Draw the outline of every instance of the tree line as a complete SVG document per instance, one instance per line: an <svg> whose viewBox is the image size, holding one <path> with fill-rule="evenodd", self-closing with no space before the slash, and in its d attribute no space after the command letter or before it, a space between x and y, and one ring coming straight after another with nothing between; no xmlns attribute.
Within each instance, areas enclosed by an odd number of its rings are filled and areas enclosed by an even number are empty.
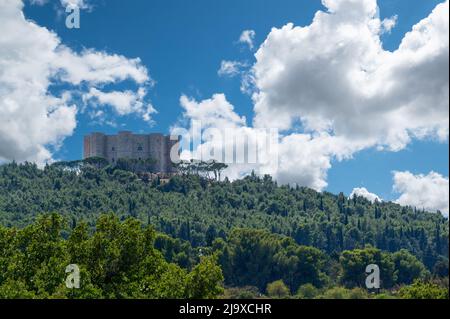
<svg viewBox="0 0 450 319"><path fill-rule="evenodd" d="M383 286L390 290L412 285L417 279L426 282L433 280L444 282L448 276L448 220L441 215L387 202L371 202L361 197L348 198L343 194L320 193L304 187L279 186L270 176L260 177L253 174L243 179L234 181L216 179L212 172L210 178L193 170L174 177L164 185L143 180L129 167L110 168L93 162L68 169L70 163L57 163L41 169L30 163L20 164L13 163L0 166L0 224L9 229L25 229L35 223L39 214L57 212L68 224L60 232L65 241L82 223L89 234L97 230L99 215L112 213L122 222L132 219L155 229L153 246L165 261L189 272L202 262L200 256L215 256L224 276L225 293L259 291L255 296L266 294L269 283L282 281L291 296L295 296L301 287L309 285L323 293L333 288L340 289L332 292L339 296L345 290L360 289L368 261L378 263L382 271Z"/></svg>
<svg viewBox="0 0 450 319"><path fill-rule="evenodd" d="M79 223L65 239L62 232L64 228L63 219L58 214L42 215L36 222L22 229L0 227L0 298L85 298L89 299L108 298L131 298L135 299L152 298L177 298L216 298L223 290L222 284L223 278L221 270L214 256L204 256L190 271L174 263L167 262L161 253L154 247L156 234L152 227L141 227L140 221L130 218L122 222L114 215L99 216L94 233L90 233L86 223ZM80 283L78 290L66 286L66 266L75 264L80 270Z"/></svg>
<svg viewBox="0 0 450 319"><path fill-rule="evenodd" d="M234 229L227 240L216 239L211 247L197 250L191 264L185 264L183 259L176 259L183 250L177 250L177 240L156 232L151 226L145 226L137 220L131 217L121 222L114 214L102 215L97 220L95 229L91 231L86 223L81 222L71 230L60 215L54 213L39 216L36 222L22 229L0 227L0 298L82 298L86 299L113 298L153 299L158 298L183 299L222 298L260 298L266 296L274 298L371 298L364 286L365 268L368 264L378 264L381 270L383 294L371 297L432 298L448 298L445 288L445 279L438 285L431 282L431 275L416 257L404 250L393 253L384 252L372 247L343 252L337 260L331 258L316 248L298 245L290 238L260 230L244 229ZM74 289L66 285L67 274L65 268L75 264L80 271L80 285ZM185 243L187 249L193 250Z"/></svg>

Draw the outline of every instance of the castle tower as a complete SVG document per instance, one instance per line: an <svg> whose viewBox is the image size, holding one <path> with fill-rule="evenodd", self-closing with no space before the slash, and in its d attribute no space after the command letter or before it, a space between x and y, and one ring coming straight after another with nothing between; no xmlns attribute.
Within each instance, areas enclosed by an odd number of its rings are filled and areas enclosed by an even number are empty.
<svg viewBox="0 0 450 319"><path fill-rule="evenodd" d="M178 150L180 138L173 140L169 137L159 133L147 134L134 134L128 131L123 131L115 135L106 135L102 133L93 133L84 137L84 147L83 158L100 157L107 159L109 163L114 163L119 159L137 159L139 160L152 159L156 161L155 170L161 173L172 173L176 171L173 167L171 157L171 151L175 156L179 156Z"/></svg>

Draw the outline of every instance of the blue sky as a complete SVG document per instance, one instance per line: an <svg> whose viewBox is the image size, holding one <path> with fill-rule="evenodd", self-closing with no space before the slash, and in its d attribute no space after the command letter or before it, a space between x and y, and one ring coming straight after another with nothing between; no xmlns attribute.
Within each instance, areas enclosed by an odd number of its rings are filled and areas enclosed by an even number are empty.
<svg viewBox="0 0 450 319"><path fill-rule="evenodd" d="M276 0L199 0L191 1L169 0L100 0L90 2L92 9L81 11L81 29L69 29L65 28L65 13L54 9L60 7L59 1L52 1L42 6L26 4L24 9L25 17L55 32L64 44L76 52L88 48L140 59L156 83L149 91L149 99L158 113L152 115L154 122L152 126L140 117L133 114L119 117L111 113L111 117L117 122L118 127L95 123L87 113L78 113L77 125L72 135L66 137L60 149L53 154L54 158L69 160L78 159L81 155L83 135L93 131L113 133L123 129L138 132L160 132L169 133L169 129L182 115L183 110L180 104L180 96L184 94L199 101L210 98L214 93L224 93L238 115L246 117L249 125L254 115L252 98L240 90L240 77L222 77L217 75L222 60L239 61L251 65L255 63L254 54L274 27L280 28L290 22L297 26L310 25L317 10L326 10L320 1ZM448 140L439 142L432 137L422 140L415 140L398 152L382 151L371 148L352 153L352 158L342 161L332 159L332 166L328 171L326 190L336 193L342 191L349 195L355 187L363 187L389 201L398 198L398 194L393 193L393 171L409 171L414 174L427 174L432 171L448 178L449 149ZM440 1L379 0L380 20L398 15L396 27L381 36L384 50L395 51L405 34L418 22L429 15ZM255 50L250 50L245 44L237 42L243 30L254 30L256 35L254 40ZM136 85L126 81L117 85L120 90ZM51 90L60 90L59 86Z"/></svg>

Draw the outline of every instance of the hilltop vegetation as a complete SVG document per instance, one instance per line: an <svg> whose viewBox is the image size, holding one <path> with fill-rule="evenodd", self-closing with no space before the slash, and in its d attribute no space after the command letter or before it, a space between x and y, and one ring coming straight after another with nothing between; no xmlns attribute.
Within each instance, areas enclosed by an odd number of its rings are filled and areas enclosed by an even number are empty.
<svg viewBox="0 0 450 319"><path fill-rule="evenodd" d="M90 248L103 230L97 226L107 219L118 227L132 227L137 233L141 226L155 230L152 236L153 250L146 246L143 256L134 269L141 268L147 253L162 256L164 265L187 280L193 270L206 269L200 266L205 258L220 265L220 275L213 275L211 296L219 296L222 276L228 297L269 295L312 296L316 298L330 296L366 296L357 290L364 286L365 267L373 262L380 266L383 288L394 292L404 285L416 284L401 295L407 297L415 293L425 295L431 290L443 293L440 287L448 285L448 222L441 214L426 212L388 202L372 203L363 198L348 199L342 194L319 193L308 188L279 186L268 176L261 178L253 175L234 182L213 180L191 173L174 177L166 184L141 179L132 171L89 164L72 166L66 163L47 166L42 170L31 164L12 164L0 166L0 224L4 226L0 232L0 243L13 233L39 226L36 216L55 212L67 222L58 240L64 248L82 228ZM126 271L120 279L116 291L104 277L97 277L92 284L102 296L129 297L134 295L122 291ZM12 257L22 253L23 246L9 246L11 251L20 250L0 260L0 273L10 271ZM17 279L28 289L30 278L18 275ZM63 254L61 265L75 257L68 251ZM80 257L85 272L93 271L88 261ZM178 288L179 297L192 296L185 288ZM0 275L0 286L8 285L9 276ZM165 297L161 294L138 295L142 297ZM51 296L59 291L56 285L47 295ZM118 218L113 222L113 217L99 217L111 213ZM33 294L41 288L32 287ZM132 280L142 280L142 274ZM4 244L0 244L0 249L6 249ZM435 288L430 280L438 283ZM23 230L12 230L13 226Z"/></svg>
<svg viewBox="0 0 450 319"><path fill-rule="evenodd" d="M223 291L222 284L223 277L220 268L217 264L214 256L202 258L199 263L190 272L173 263L168 263L158 250L154 248L155 232L151 227L142 228L138 220L128 219L121 224L117 217L104 215L98 219L95 232L89 236L87 225L82 223L75 227L66 240L61 237L63 221L58 214L42 216L36 223L21 230L0 228L0 298L161 298L214 298ZM76 264L80 270L80 282L79 289L69 289L65 286L66 266Z"/></svg>

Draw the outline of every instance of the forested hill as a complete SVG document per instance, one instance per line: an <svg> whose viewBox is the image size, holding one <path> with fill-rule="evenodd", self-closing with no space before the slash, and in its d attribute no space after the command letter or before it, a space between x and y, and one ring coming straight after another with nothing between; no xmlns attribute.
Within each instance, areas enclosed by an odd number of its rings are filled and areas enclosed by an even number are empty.
<svg viewBox="0 0 450 319"><path fill-rule="evenodd" d="M116 169L100 169L87 165L79 171L71 171L55 165L39 169L33 164L11 164L0 166L0 224L9 227L14 226L23 227L34 222L38 214L58 212L69 221L69 227L74 228L81 219L94 226L99 214L112 212L122 219L131 216L139 219L145 224L153 224L157 230L175 238L189 242L194 247L210 247L217 238L226 239L232 230L237 228L258 229L289 236L299 245L316 247L331 256L338 256L342 251L363 248L369 245L385 251L394 252L405 249L412 253L432 271L437 263L448 263L448 249L449 239L448 220L439 214L426 212L388 202L372 203L363 198L348 199L342 194L320 193L307 188L293 188L278 185L268 176L261 178L253 176L233 182L226 181L220 182L208 180L194 175L174 177L165 185L140 179L134 173Z"/></svg>

